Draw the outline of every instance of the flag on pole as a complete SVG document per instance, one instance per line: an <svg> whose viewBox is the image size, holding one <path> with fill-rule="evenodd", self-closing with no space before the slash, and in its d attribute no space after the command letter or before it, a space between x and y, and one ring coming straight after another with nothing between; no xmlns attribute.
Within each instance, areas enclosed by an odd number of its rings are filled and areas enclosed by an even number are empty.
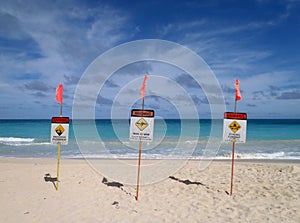
<svg viewBox="0 0 300 223"><path fill-rule="evenodd" d="M235 84L236 92L236 101L243 99L242 98L240 91L239 86L240 81L237 79Z"/></svg>
<svg viewBox="0 0 300 223"><path fill-rule="evenodd" d="M145 96L145 92L146 82L148 78L147 74L146 76L145 74L144 79L142 86L140 90L140 93L143 100Z"/></svg>
<svg viewBox="0 0 300 223"><path fill-rule="evenodd" d="M62 104L63 92L63 86L61 83L56 89L56 101L61 104Z"/></svg>

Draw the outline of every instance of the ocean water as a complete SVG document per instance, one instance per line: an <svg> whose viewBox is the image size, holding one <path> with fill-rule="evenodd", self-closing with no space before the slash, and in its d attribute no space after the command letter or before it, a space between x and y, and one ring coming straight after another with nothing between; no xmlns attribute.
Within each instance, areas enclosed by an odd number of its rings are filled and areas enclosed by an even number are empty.
<svg viewBox="0 0 300 223"><path fill-rule="evenodd" d="M222 142L223 120L174 120L167 120L155 119L154 138L153 142L143 142L143 159L153 159L184 158L195 159L204 158L225 159L230 157L231 151L231 144ZM62 145L61 150L62 158L128 158L137 159L139 143L129 141L129 128L130 124L129 120L72 120L70 124L69 141L68 145ZM247 138L246 143L242 143L236 144L235 154L238 158L257 159L291 159L300 160L300 119L292 120L291 119L281 120L277 119L273 120L269 119L263 120L248 120L247 125ZM55 158L57 155L57 145L50 144L51 119L47 120L0 120L0 157L35 157L44 158L48 157Z"/></svg>

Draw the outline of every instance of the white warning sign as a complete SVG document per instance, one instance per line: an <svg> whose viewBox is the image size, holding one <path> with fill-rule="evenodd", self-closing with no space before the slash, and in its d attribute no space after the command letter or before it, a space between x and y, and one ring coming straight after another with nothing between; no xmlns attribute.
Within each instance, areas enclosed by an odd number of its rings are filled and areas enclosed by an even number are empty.
<svg viewBox="0 0 300 223"><path fill-rule="evenodd" d="M245 143L246 141L246 137L247 119L247 115L248 114L244 113L226 112L224 113L223 132L223 140L224 142L228 142Z"/></svg>
<svg viewBox="0 0 300 223"><path fill-rule="evenodd" d="M147 142L153 141L154 120L154 110L140 110L134 109L131 111L130 132L130 140L133 141L149 141Z"/></svg>
<svg viewBox="0 0 300 223"><path fill-rule="evenodd" d="M51 144L58 144L58 143L66 145L67 144L68 144L69 126L69 117L54 117L52 118L51 129Z"/></svg>

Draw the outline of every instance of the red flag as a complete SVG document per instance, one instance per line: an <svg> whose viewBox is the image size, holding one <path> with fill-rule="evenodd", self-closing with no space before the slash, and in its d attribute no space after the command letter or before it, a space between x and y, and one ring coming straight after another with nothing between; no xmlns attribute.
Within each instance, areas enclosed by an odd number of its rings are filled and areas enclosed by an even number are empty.
<svg viewBox="0 0 300 223"><path fill-rule="evenodd" d="M242 99L241 93L240 92L239 85L240 81L237 79L235 84L236 92L236 99L235 100L237 101Z"/></svg>
<svg viewBox="0 0 300 223"><path fill-rule="evenodd" d="M146 76L145 74L144 79L142 86L140 90L140 93L143 100L145 96L145 92L146 82L148 78L147 74Z"/></svg>
<svg viewBox="0 0 300 223"><path fill-rule="evenodd" d="M63 92L63 86L61 83L56 89L56 101L61 104L62 104Z"/></svg>

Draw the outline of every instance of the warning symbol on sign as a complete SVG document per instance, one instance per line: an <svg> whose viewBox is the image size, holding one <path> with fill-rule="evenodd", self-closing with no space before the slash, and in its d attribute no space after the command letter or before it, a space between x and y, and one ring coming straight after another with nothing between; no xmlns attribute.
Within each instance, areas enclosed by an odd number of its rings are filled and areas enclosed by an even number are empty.
<svg viewBox="0 0 300 223"><path fill-rule="evenodd" d="M233 133L236 133L241 127L241 126L237 121L233 121L228 127L232 130Z"/></svg>
<svg viewBox="0 0 300 223"><path fill-rule="evenodd" d="M59 136L62 135L65 130L62 125L61 125L57 126L57 128L55 130L55 131Z"/></svg>
<svg viewBox="0 0 300 223"><path fill-rule="evenodd" d="M147 128L149 124L148 125L147 121L143 118L139 119L135 124L142 132L145 128Z"/></svg>

